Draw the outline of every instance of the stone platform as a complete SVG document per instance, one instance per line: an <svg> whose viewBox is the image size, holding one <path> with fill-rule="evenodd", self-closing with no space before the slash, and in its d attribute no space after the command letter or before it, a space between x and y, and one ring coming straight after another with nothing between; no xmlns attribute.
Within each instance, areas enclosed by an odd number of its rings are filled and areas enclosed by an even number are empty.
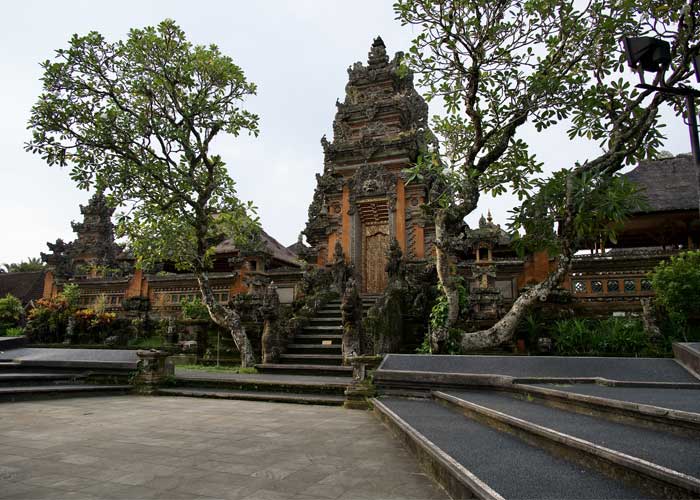
<svg viewBox="0 0 700 500"><path fill-rule="evenodd" d="M116 369L127 369L132 370L136 368L137 362L136 350L101 349L41 348L20 348L0 352L0 363L12 361L27 366L35 366L52 367Z"/></svg>

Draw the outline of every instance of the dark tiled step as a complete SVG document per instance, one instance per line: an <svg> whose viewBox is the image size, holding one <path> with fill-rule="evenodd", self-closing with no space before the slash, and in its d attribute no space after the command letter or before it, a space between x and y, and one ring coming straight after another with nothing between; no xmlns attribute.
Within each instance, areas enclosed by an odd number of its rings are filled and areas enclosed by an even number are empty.
<svg viewBox="0 0 700 500"><path fill-rule="evenodd" d="M463 412L471 418L476 418L500 429L505 425L518 434L543 442L547 446L555 446L584 463L595 461L605 470L614 467L620 477L632 476L647 488L654 488L656 483L663 482L664 490L656 492L667 498L685 494L694 497L700 497L700 441L654 429L644 428L551 407L521 399L500 392L484 391L450 391L435 393L439 401L458 411Z"/></svg>
<svg viewBox="0 0 700 500"><path fill-rule="evenodd" d="M156 394L167 396L178 396L208 398L240 400L304 404L341 406L345 400L344 396L336 395L305 393L291 393L256 391L247 391L219 389L178 388L176 389L157 389Z"/></svg>
<svg viewBox="0 0 700 500"><path fill-rule="evenodd" d="M281 363L302 364L341 365L343 360L342 355L338 354L282 354L280 357Z"/></svg>
<svg viewBox="0 0 700 500"><path fill-rule="evenodd" d="M437 450L443 459L441 464L434 468L429 467L438 462L433 458L421 461L437 474L442 483L456 499L470 490L480 497L495 498L482 493L490 491L505 498L531 498L569 500L633 499L651 498L649 494L640 489L622 483L594 470L589 470L536 446L527 443L510 434L500 432L484 424L474 421L431 400L419 399L381 398L375 406L375 412L414 450L423 457Z"/></svg>
<svg viewBox="0 0 700 500"><path fill-rule="evenodd" d="M65 385L51 385L29 386L0 387L0 401L14 401L80 395L124 394L130 392L134 387L130 385L96 385L69 384Z"/></svg>
<svg viewBox="0 0 700 500"><path fill-rule="evenodd" d="M310 375L325 375L342 376L347 375L348 377L352 375L352 367L332 365L302 364L259 364L255 366L260 372L265 373L293 374Z"/></svg>

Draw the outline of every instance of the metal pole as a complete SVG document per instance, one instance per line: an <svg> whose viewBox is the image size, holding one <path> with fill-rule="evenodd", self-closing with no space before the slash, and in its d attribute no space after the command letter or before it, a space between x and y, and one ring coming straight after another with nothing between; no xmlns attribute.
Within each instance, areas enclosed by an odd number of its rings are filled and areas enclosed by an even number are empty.
<svg viewBox="0 0 700 500"><path fill-rule="evenodd" d="M695 164L696 174L696 179L698 191L698 207L700 211L700 142L698 137L697 114L693 95L686 96L686 101L688 113L688 122L691 144L691 148Z"/></svg>

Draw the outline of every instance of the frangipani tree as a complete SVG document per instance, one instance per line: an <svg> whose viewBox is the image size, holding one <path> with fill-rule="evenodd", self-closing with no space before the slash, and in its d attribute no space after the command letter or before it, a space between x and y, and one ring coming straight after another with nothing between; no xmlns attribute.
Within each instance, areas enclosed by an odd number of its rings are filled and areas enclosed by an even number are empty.
<svg viewBox="0 0 700 500"><path fill-rule="evenodd" d="M546 280L520 295L509 312L493 328L478 332L463 332L462 347L467 350L495 346L511 338L519 319L536 300L544 300L570 269L572 257L582 243L596 237L614 237L616 224L637 204L635 189L615 174L625 165L656 155L663 139L658 121L660 106L675 105L677 114L681 109L671 96L636 89L628 80L619 39L623 36L655 36L671 42L672 70L655 78L654 84L677 85L690 79L691 56L698 53L700 6L699 0L591 0L580 2L569 0L400 0L393 5L400 23L419 29L405 62L418 74L428 100L439 98L444 104L444 114L434 118L434 129L442 141L439 152L422 158L412 174L433 183L426 209L435 222L437 273L449 306L448 321L440 335L455 327L459 316L459 292L450 257L459 244L464 218L476 208L481 193L501 194L510 188L523 202L515 208L511 229L526 232L517 245L522 250L548 250L557 257L557 267ZM541 133L543 141L551 126L568 122L570 138L583 137L599 143L601 153L591 158L570 159L565 148L561 148L562 169L546 179L541 177L541 166L518 131L528 123Z"/></svg>
<svg viewBox="0 0 700 500"><path fill-rule="evenodd" d="M29 125L33 135L26 145L27 150L41 155L49 165L69 166L71 177L81 189L93 188L106 194L112 204L129 208L118 218L117 230L119 235L128 237L141 266L167 261L196 274L204 301L214 322L229 329L240 352L243 367L255 362L251 345L237 312L215 300L208 277L214 247L224 236L239 242L248 241L259 227L253 204L240 201L223 159L212 151L212 142L220 135L237 136L243 132L258 135L258 117L242 108L243 99L257 91L255 85L247 80L241 68L215 46L193 45L174 21L166 20L157 26L131 30L125 40L110 42L97 32L72 37L67 48L57 50L55 59L44 62L43 91L32 110Z"/></svg>

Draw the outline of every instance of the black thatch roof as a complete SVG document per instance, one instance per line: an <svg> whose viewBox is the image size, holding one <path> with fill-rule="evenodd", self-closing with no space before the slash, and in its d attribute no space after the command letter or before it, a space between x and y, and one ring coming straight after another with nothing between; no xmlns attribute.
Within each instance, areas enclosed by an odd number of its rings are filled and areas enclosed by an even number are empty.
<svg viewBox="0 0 700 500"><path fill-rule="evenodd" d="M18 298L25 305L31 301L41 298L43 294L45 270L35 272L22 272L0 273L0 297L5 297L8 293Z"/></svg>
<svg viewBox="0 0 700 500"><path fill-rule="evenodd" d="M693 157L688 154L682 154L671 158L642 162L633 170L624 175L639 186L649 206L636 213L642 213L685 210L698 210L698 185Z"/></svg>
<svg viewBox="0 0 700 500"><path fill-rule="evenodd" d="M297 255L285 247L265 231L261 229L260 234L266 251L274 258L287 264L291 264L297 266L299 265ZM239 251L234 242L230 239L226 239L215 247L215 253L231 253Z"/></svg>

